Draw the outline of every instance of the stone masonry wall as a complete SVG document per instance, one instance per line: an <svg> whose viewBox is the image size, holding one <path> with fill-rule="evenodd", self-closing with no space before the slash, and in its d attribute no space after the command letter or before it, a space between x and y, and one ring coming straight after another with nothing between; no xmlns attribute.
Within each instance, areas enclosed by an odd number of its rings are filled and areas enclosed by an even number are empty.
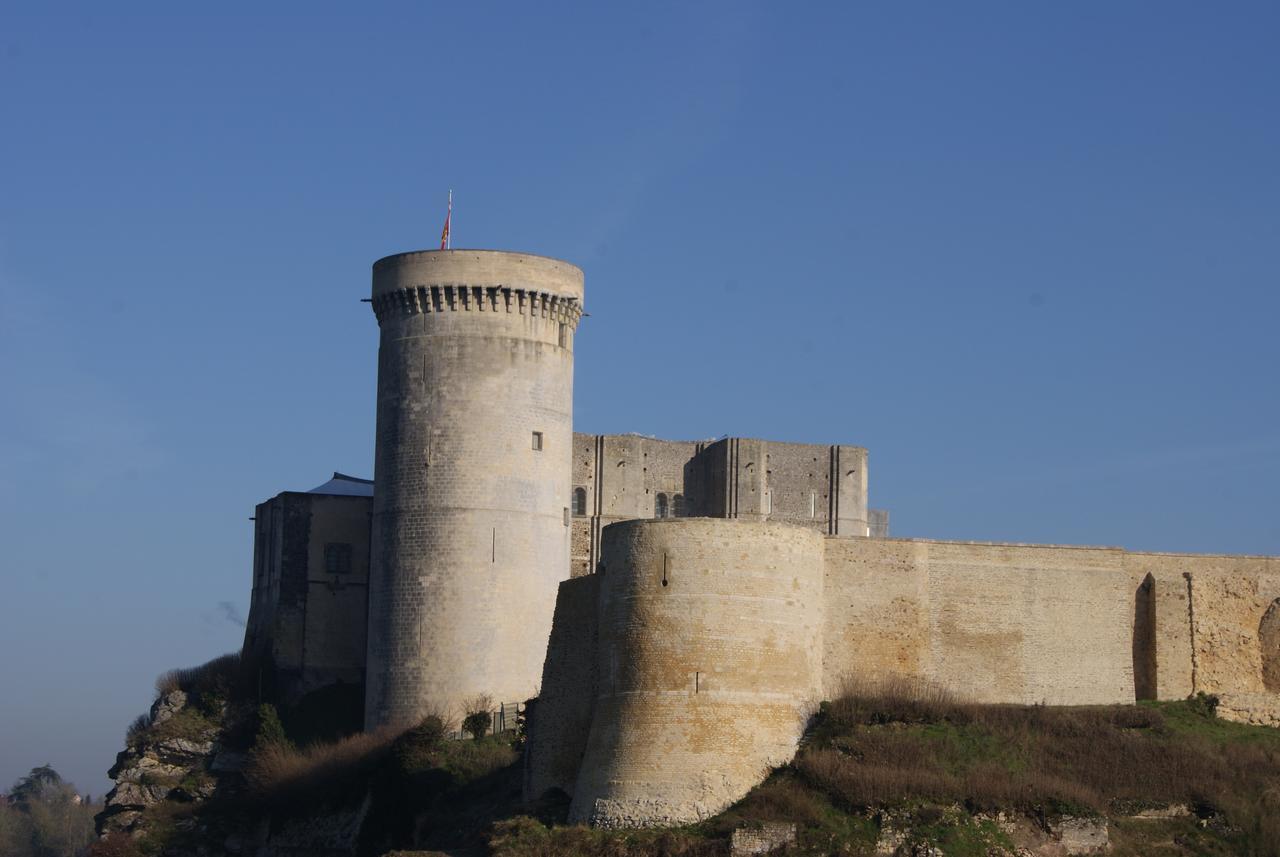
<svg viewBox="0 0 1280 857"><path fill-rule="evenodd" d="M458 713L466 699L482 693L507 702L532 697L540 679L559 581L569 576L573 339L583 296L583 273L573 265L542 257L488 251L454 250L403 254L378 261L373 270L373 306L380 328L374 512L367 667L366 726L412 723L433 710Z"/></svg>
<svg viewBox="0 0 1280 857"><path fill-rule="evenodd" d="M552 789L559 789L570 796L573 792L585 749L596 697L597 617L600 575L590 575L562 582L559 590L540 691L528 720L528 740L526 745L524 793L531 799L539 798Z"/></svg>
<svg viewBox="0 0 1280 857"><path fill-rule="evenodd" d="M580 490L585 501L574 514L570 577L591 573L600 556L600 537L604 526L626 520L674 517L706 517L780 521L808 527L827 534L855 537L868 535L867 480L867 451L862 447L801 444L728 437L717 441L670 441L636 435L592 435L575 433L571 474L574 493Z"/></svg>
<svg viewBox="0 0 1280 857"><path fill-rule="evenodd" d="M1280 724L1280 696L1272 685L1280 676L1280 558L1129 553L1116 548L825 537L807 527L775 522L706 518L618 523L605 528L598 573L563 586L543 684L549 707L530 733L533 798L552 786L572 792L571 818L611 826L687 823L719 809L762 779L768 766L789 758L807 706L840 693L848 679L920 678L975 702L1068 705L1129 703L1138 698L1180 698L1199 690L1219 695L1221 716L1259 724ZM585 716L591 723L584 752L579 726ZM585 648L595 649L594 673L585 665ZM595 687L592 713L582 699ZM577 778L568 773L581 756Z"/></svg>
<svg viewBox="0 0 1280 857"><path fill-rule="evenodd" d="M570 811L571 819L606 826L637 826L691 822L720 811L760 781L769 768L789 760L820 692L821 670L822 536L809 530L778 523L699 519L615 523L605 530L600 575L597 698L589 736Z"/></svg>
<svg viewBox="0 0 1280 857"><path fill-rule="evenodd" d="M827 542L824 684L829 695L837 692L845 676L875 678L897 674L923 677L973 701L1062 704L1133 702L1133 593L1120 550L905 540L831 540Z"/></svg>

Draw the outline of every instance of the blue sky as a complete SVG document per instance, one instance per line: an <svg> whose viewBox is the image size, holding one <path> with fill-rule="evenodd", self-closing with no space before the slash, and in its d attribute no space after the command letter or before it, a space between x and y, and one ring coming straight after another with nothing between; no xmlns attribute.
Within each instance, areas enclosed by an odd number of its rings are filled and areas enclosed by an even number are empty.
<svg viewBox="0 0 1280 857"><path fill-rule="evenodd" d="M576 423L579 430L696 438L730 435L868 446L873 504L891 509L895 535L1119 545L1137 549L1280 554L1280 290L1280 52L1280 7L1270 3L666 4L52 4L9 1L0 7L0 571L0 788L46 760L95 794L158 672L238 648L249 591L252 505L284 489L310 489L334 471L372 472L376 325L363 298L375 258L437 242L447 188L455 188L456 245L529 251L565 258L586 269L588 317L577 338Z"/></svg>

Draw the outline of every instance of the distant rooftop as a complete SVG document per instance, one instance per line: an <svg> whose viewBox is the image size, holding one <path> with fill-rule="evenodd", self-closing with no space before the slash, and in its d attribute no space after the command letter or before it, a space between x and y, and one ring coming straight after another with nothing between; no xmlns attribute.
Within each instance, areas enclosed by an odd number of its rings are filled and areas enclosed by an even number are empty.
<svg viewBox="0 0 1280 857"><path fill-rule="evenodd" d="M374 485L373 481L343 474L335 471L331 479L305 493L331 495L372 497Z"/></svg>

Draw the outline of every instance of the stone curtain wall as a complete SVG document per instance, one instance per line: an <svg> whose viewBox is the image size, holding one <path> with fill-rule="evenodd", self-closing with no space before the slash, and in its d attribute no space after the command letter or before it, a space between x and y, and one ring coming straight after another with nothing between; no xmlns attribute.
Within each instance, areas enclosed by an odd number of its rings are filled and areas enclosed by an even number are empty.
<svg viewBox="0 0 1280 857"><path fill-rule="evenodd" d="M718 812L760 781L769 768L788 761L820 692L821 668L822 535L777 523L688 519L616 523L605 531L599 601L598 692L587 748L573 797L570 819L608 826L689 823Z"/></svg>
<svg viewBox="0 0 1280 857"><path fill-rule="evenodd" d="M527 715L528 740L526 745L524 793L532 800L539 798L554 788L572 796L585 749L596 697L597 617L600 575L591 575L561 582L540 690L536 701Z"/></svg>
<svg viewBox="0 0 1280 857"><path fill-rule="evenodd" d="M620 523L605 528L599 573L562 585L540 703L530 725L528 798L557 787L572 794L572 819L617 826L685 823L718 811L760 781L769 766L791 758L808 705L840 694L847 679L920 678L977 702L1070 705L1126 703L1139 698L1181 698L1198 690L1220 695L1222 716L1249 722L1280 724L1280 698L1266 682L1280 667L1280 559L1131 553L1115 548L824 537L811 528L782 523L703 518Z"/></svg>
<svg viewBox="0 0 1280 857"><path fill-rule="evenodd" d="M1095 704L1134 701L1133 644L1134 598L1119 550L903 540L831 540L827 541L824 683L828 697L837 693L846 677L876 679L896 675L923 677L973 701L1062 704Z"/></svg>
<svg viewBox="0 0 1280 857"><path fill-rule="evenodd" d="M573 334L582 309L583 275L575 266L547 258L499 252L459 250L403 254L378 261L373 270L373 306L380 328L372 567L370 593L366 726L413 723L434 709L456 714L466 699L479 693L510 701L532 697L539 683L559 580L568 577L570 546Z"/></svg>
<svg viewBox="0 0 1280 857"><path fill-rule="evenodd" d="M1210 693L1229 692L1255 694L1268 690L1264 683L1264 616L1280 594L1280 566L1275 559L1258 557L1185 557L1191 584L1192 609L1190 615L1194 645L1192 662L1194 690Z"/></svg>

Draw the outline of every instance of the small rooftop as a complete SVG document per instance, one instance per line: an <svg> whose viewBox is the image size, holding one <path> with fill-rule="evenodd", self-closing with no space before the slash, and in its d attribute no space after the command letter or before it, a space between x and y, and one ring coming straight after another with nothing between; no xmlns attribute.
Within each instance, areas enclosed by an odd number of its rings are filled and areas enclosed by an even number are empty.
<svg viewBox="0 0 1280 857"><path fill-rule="evenodd" d="M305 493L345 496L361 496L372 497L374 492L374 485L373 480L364 479L348 475L335 471L330 480L310 490Z"/></svg>

